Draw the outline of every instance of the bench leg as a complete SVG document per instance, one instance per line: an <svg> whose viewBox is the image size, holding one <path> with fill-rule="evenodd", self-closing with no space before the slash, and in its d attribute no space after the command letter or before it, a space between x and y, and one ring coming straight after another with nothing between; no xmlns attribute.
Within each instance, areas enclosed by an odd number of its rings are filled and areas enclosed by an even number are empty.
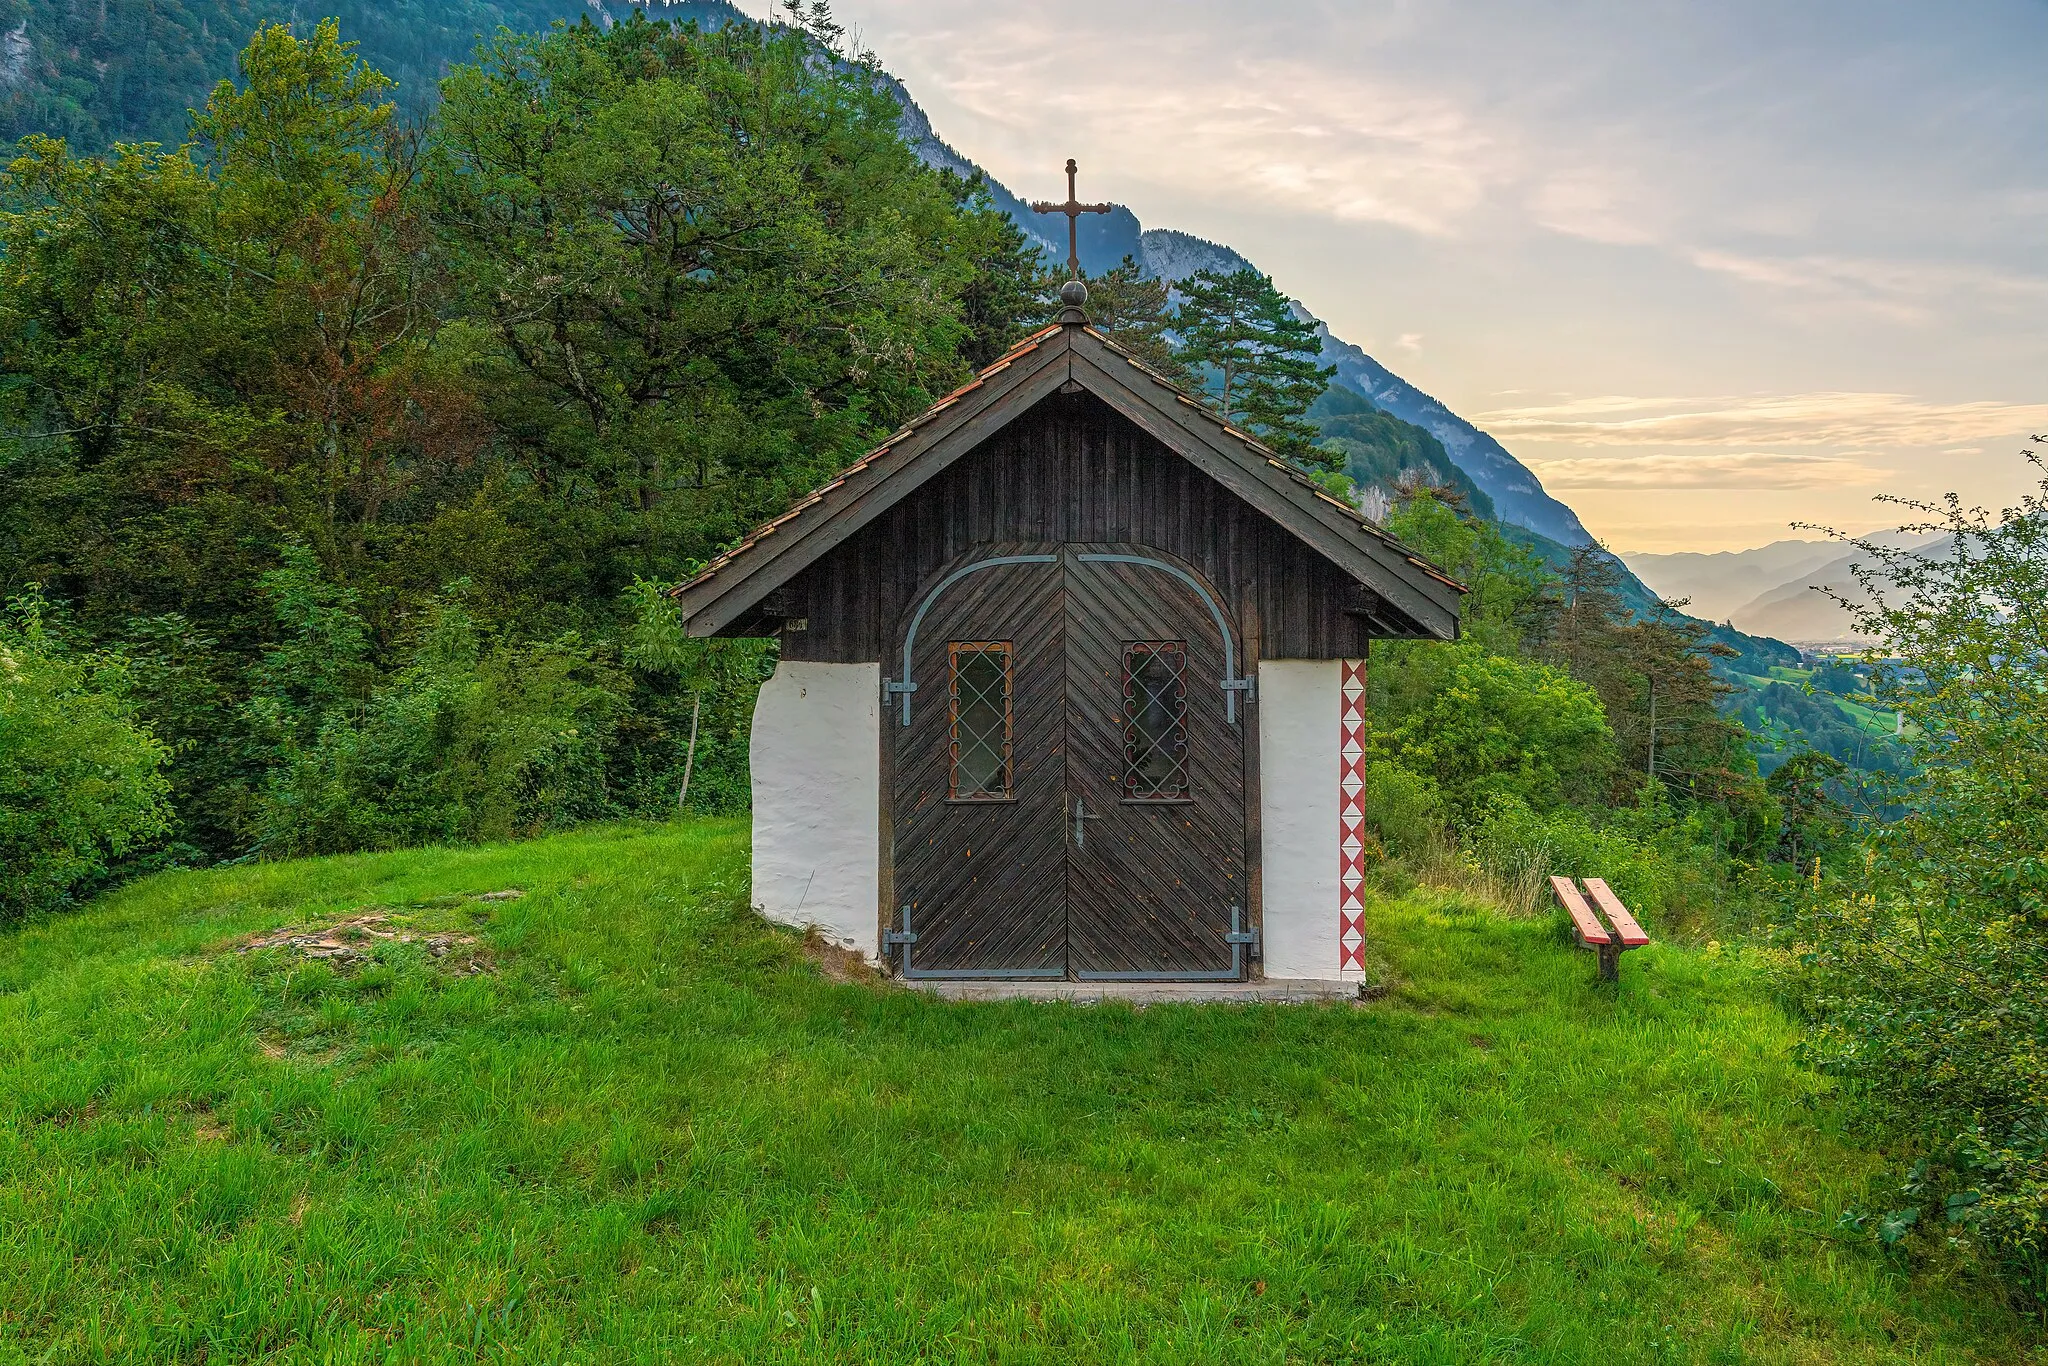
<svg viewBox="0 0 2048 1366"><path fill-rule="evenodd" d="M1619 958L1622 950L1620 945L1611 944L1597 946L1599 980L1607 982L1617 982Z"/></svg>

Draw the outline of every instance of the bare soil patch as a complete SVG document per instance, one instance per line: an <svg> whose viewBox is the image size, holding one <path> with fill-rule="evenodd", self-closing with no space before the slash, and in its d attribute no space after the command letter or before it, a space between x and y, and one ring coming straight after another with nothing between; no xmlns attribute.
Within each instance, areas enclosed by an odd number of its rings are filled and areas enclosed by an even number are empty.
<svg viewBox="0 0 2048 1366"><path fill-rule="evenodd" d="M381 909L364 911L344 919L320 925L287 927L248 937L232 945L237 953L280 949L307 960L324 960L343 971L371 963L382 944L420 944L437 966L456 974L473 975L495 971L495 956L477 935L458 929L424 927L413 924L403 914ZM481 894L464 900L489 902L515 899L524 893L513 891Z"/></svg>
<svg viewBox="0 0 2048 1366"><path fill-rule="evenodd" d="M821 975L830 981L878 987L892 985L889 979L879 972L859 953L836 944L824 937L815 926L805 931L802 946L805 957L817 967Z"/></svg>

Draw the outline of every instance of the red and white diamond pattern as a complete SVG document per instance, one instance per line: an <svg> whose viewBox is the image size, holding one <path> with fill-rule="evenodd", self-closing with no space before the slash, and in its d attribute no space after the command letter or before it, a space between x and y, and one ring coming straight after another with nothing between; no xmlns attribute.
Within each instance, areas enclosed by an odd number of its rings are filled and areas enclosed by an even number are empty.
<svg viewBox="0 0 2048 1366"><path fill-rule="evenodd" d="M1364 970L1363 896L1367 752L1366 660L1341 660L1339 845L1340 849L1339 970Z"/></svg>

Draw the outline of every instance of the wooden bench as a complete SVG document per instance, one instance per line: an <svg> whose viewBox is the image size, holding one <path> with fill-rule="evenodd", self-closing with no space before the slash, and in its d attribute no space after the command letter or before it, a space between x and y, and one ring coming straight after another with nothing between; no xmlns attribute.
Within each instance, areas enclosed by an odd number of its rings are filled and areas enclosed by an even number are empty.
<svg viewBox="0 0 2048 1366"><path fill-rule="evenodd" d="M1584 878L1584 894L1572 878L1552 875L1550 881L1556 897L1571 919L1576 939L1582 946L1598 953L1599 979L1606 981L1618 981L1618 963L1622 952L1648 944L1650 939L1603 878Z"/></svg>

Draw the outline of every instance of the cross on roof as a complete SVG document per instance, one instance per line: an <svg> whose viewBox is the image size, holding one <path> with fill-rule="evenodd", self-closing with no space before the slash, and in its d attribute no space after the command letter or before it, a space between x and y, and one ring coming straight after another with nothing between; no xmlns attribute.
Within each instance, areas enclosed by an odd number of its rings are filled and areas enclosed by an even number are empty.
<svg viewBox="0 0 2048 1366"><path fill-rule="evenodd" d="M1081 279L1081 268L1078 253L1077 223L1081 213L1110 213L1113 207L1110 203L1084 204L1077 201L1075 184L1077 171L1076 160L1069 158L1065 166L1069 187L1067 201L1063 204L1042 201L1034 202L1029 206L1036 213L1063 213L1068 216L1070 249L1068 264L1073 278Z"/></svg>

